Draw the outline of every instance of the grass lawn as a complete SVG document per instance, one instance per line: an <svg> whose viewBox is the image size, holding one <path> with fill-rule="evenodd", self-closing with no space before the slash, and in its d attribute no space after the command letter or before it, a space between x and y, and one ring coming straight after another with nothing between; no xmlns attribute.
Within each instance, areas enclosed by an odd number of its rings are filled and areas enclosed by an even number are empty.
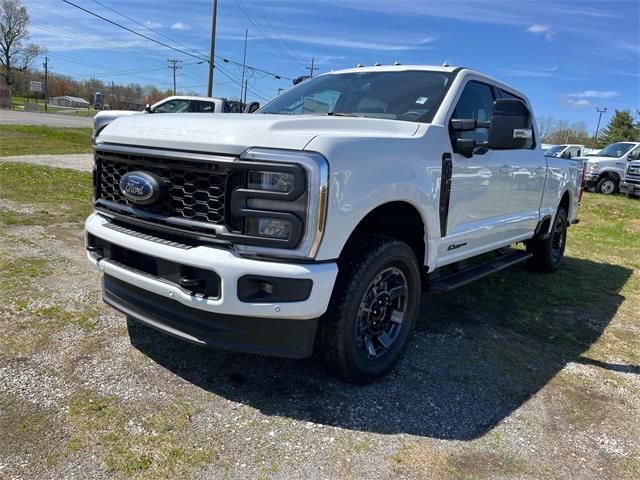
<svg viewBox="0 0 640 480"><path fill-rule="evenodd" d="M92 129L88 128L67 128L40 126L0 125L0 157L5 156L48 154L91 153L91 140Z"/></svg>
<svg viewBox="0 0 640 480"><path fill-rule="evenodd" d="M578 225L570 227L565 262L556 274L535 273L520 265L446 294L424 296L420 317L408 353L390 376L371 386L350 386L329 377L314 363L204 350L135 324L101 303L98 274L88 265L83 246L82 221L91 209L91 174L34 165L0 163L0 385L0 469L7 478L64 478L72 470L78 477L131 478L351 478L464 479L523 478L640 479L640 284L640 200L585 193Z"/></svg>

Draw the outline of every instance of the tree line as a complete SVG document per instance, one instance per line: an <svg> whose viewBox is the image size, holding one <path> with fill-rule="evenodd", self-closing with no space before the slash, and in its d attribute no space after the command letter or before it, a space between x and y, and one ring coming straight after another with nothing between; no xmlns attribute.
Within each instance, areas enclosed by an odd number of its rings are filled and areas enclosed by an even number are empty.
<svg viewBox="0 0 640 480"><path fill-rule="evenodd" d="M537 118L539 132L542 142L552 144L580 144L590 147L601 148L612 143L623 141L640 141L640 110L636 110L636 118L634 118L630 110L616 110L606 126L602 127L598 134L597 141L595 141L595 132L590 133L585 122L570 122L566 120L559 120L551 116L542 116Z"/></svg>

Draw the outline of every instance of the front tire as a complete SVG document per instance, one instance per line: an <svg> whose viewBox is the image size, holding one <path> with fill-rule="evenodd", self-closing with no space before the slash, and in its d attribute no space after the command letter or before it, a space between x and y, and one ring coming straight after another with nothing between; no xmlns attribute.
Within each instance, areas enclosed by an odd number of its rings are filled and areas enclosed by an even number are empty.
<svg viewBox="0 0 640 480"><path fill-rule="evenodd" d="M611 177L604 177L598 181L596 187L596 191L605 195L611 195L615 193L618 189L618 183L615 178Z"/></svg>
<svg viewBox="0 0 640 480"><path fill-rule="evenodd" d="M537 238L530 241L527 245L527 251L533 254L528 263L531 268L535 270L551 273L556 272L562 262L565 250L568 223L567 218L567 213L564 208L560 208L557 212L551 230L546 238L542 239Z"/></svg>
<svg viewBox="0 0 640 480"><path fill-rule="evenodd" d="M417 258L409 246L404 243L384 236L371 235L352 241L339 264L339 272L329 309L320 320L317 351L330 372L341 379L356 383L369 383L379 378L392 369L402 355L412 333L419 311L421 291L421 276Z"/></svg>

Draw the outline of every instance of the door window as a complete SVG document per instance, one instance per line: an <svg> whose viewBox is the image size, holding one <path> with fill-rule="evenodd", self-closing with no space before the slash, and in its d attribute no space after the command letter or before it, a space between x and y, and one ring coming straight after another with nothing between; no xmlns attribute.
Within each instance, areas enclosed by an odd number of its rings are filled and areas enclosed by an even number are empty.
<svg viewBox="0 0 640 480"><path fill-rule="evenodd" d="M197 107L196 112L201 113L214 113L215 111L215 103L211 102L202 101L198 101L197 103Z"/></svg>
<svg viewBox="0 0 640 480"><path fill-rule="evenodd" d="M461 119L473 119L480 122L489 121L492 111L494 98L492 90L490 86L479 82L471 81L466 85L454 111L452 118ZM487 141L488 137L488 128L481 128L474 131L464 132L459 132L457 138L473 139L479 142Z"/></svg>
<svg viewBox="0 0 640 480"><path fill-rule="evenodd" d="M572 158L579 157L581 153L581 151L580 147L570 147L568 150L568 158Z"/></svg>
<svg viewBox="0 0 640 480"><path fill-rule="evenodd" d="M190 101L183 99L174 99L161 104L155 107L154 110L155 113L185 113L189 112Z"/></svg>

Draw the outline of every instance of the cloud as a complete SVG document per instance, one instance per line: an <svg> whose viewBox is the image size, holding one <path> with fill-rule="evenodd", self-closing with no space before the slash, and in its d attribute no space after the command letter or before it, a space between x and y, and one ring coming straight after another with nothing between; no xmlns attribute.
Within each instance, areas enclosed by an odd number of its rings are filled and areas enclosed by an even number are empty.
<svg viewBox="0 0 640 480"><path fill-rule="evenodd" d="M406 51L432 48L427 45L433 42L438 38L434 37L426 37L413 44L402 44L386 43L344 39L333 37L314 36L306 35L292 35L282 34L278 37L295 42L318 45L353 49L385 51L391 52L396 51Z"/></svg>
<svg viewBox="0 0 640 480"><path fill-rule="evenodd" d="M556 33L551 27L550 25L542 24L531 24L526 30L526 31L535 35L544 35L547 41L553 41L555 37Z"/></svg>
<svg viewBox="0 0 640 480"><path fill-rule="evenodd" d="M570 98L566 100L566 102L570 107L575 108L585 108L591 106L591 104L588 100L584 99L575 100L575 99Z"/></svg>
<svg viewBox="0 0 640 480"><path fill-rule="evenodd" d="M164 26L160 23L149 20L148 20L144 22L144 25L148 28L154 29L157 28L161 28Z"/></svg>
<svg viewBox="0 0 640 480"><path fill-rule="evenodd" d="M507 75L519 77L550 77L554 76L554 72L558 70L557 66L546 68L524 68L506 69L505 72Z"/></svg>
<svg viewBox="0 0 640 480"><path fill-rule="evenodd" d="M172 24L170 28L173 30L183 31L187 30L191 28L190 26L181 22L177 22L173 24Z"/></svg>
<svg viewBox="0 0 640 480"><path fill-rule="evenodd" d="M582 98L611 98L615 97L619 95L619 93L615 91L605 91L589 90L585 90L585 91L566 94L567 97Z"/></svg>

